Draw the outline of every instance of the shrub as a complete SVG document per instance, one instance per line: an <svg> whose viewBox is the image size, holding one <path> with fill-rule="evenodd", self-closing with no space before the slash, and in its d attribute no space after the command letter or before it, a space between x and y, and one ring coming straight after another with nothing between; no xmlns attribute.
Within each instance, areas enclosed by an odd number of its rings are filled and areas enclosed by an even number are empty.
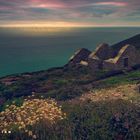
<svg viewBox="0 0 140 140"><path fill-rule="evenodd" d="M82 95L82 94L84 91L82 88L75 85L76 86L72 85L70 86L68 86L62 87L58 89L49 91L50 92L44 93L39 94L42 95L46 98L51 97L49 98L53 98L60 101L64 101L72 99L81 95Z"/></svg>
<svg viewBox="0 0 140 140"><path fill-rule="evenodd" d="M62 112L60 107L58 107L56 102L52 100L38 99L27 100L25 99L22 106L18 107L14 105L7 106L6 110L1 112L0 113L0 131L5 134L4 135L5 137L8 132L8 135L6 136L9 136L9 134L14 135L15 135L15 137L19 136L19 134L21 134L20 139L22 139L22 137L26 137L35 138L35 139L40 137L45 131L44 129L50 130L48 129L53 129L53 125L57 123L56 122L61 120L65 118L66 115ZM49 138L49 137L48 133L47 136L46 135L44 136ZM49 131L51 135L51 133L53 132Z"/></svg>
<svg viewBox="0 0 140 140"><path fill-rule="evenodd" d="M136 106L135 104L131 103L128 101L119 100L116 100L112 101L92 102L86 102L79 104L80 103L74 104L64 104L63 109L67 114L67 118L71 127L72 138L75 140L103 140L105 139L110 140L118 138L118 139L129 140L139 140L140 137L139 132L139 126L138 122L140 121L139 114L140 107Z"/></svg>

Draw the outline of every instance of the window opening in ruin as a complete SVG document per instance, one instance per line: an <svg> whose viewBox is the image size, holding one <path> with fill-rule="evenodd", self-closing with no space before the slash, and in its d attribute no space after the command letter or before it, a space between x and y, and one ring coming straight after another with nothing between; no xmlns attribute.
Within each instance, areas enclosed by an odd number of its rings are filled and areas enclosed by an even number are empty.
<svg viewBox="0 0 140 140"><path fill-rule="evenodd" d="M128 58L124 58L124 67L128 67L129 63L128 62Z"/></svg>

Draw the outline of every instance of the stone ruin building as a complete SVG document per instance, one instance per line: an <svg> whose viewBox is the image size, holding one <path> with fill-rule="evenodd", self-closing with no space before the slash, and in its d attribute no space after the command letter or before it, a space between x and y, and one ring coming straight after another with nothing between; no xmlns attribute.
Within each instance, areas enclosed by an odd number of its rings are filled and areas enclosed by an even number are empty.
<svg viewBox="0 0 140 140"><path fill-rule="evenodd" d="M114 48L110 46L109 45L104 43L104 44L99 45L96 49L96 50L92 52L84 48L83 48L79 50L71 57L69 62L68 65L73 66L80 65L87 66L93 70L91 71L97 71L102 70L111 71L128 70L132 68L132 67L137 65L140 64L140 53L135 47L135 46L127 44L123 46L118 49L119 48Z"/></svg>

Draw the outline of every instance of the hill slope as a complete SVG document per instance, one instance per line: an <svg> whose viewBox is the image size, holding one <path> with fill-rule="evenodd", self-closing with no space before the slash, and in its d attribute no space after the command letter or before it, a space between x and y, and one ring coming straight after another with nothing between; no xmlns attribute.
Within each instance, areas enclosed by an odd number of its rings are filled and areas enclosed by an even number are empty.
<svg viewBox="0 0 140 140"><path fill-rule="evenodd" d="M121 48L121 47L126 45L127 44L133 45L134 46L138 49L140 49L140 34L136 35L128 39L122 41L111 46L114 50L116 50L117 53Z"/></svg>

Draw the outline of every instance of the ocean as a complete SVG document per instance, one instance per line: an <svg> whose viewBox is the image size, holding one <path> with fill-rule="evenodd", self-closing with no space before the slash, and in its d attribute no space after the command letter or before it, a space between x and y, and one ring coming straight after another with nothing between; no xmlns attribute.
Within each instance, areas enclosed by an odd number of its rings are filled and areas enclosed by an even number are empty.
<svg viewBox="0 0 140 140"><path fill-rule="evenodd" d="M97 28L55 28L39 27L13 28L0 28L0 77L13 74L26 72L30 72L42 70L45 70L52 67L57 67L62 66L67 63L70 57L77 49L81 48L85 48L93 50L101 43L109 43L110 45L118 42L140 33L140 28L132 27L127 27Z"/></svg>

